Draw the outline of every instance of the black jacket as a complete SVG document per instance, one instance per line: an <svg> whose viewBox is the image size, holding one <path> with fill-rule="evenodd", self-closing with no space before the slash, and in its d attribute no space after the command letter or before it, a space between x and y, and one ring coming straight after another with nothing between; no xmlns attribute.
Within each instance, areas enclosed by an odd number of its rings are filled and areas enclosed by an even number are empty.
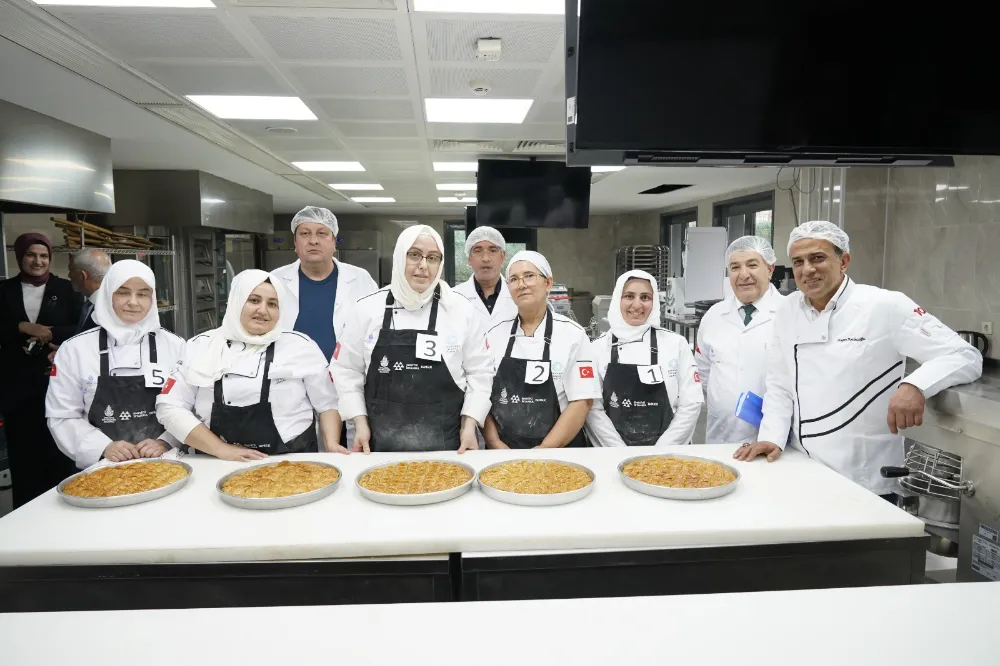
<svg viewBox="0 0 1000 666"><path fill-rule="evenodd" d="M23 350L30 337L18 331L18 324L28 320L24 306L20 278L14 277L0 282L0 410L10 409L23 400L43 399L48 383L48 349L39 354L28 356ZM41 307L36 323L52 327L53 343L60 344L77 333L83 298L74 291L69 280L52 275L46 284Z"/></svg>

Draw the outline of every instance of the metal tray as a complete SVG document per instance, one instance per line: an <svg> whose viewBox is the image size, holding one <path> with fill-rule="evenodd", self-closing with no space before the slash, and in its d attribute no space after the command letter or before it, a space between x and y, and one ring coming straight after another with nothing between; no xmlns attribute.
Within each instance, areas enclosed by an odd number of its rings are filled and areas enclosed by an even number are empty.
<svg viewBox="0 0 1000 666"><path fill-rule="evenodd" d="M651 496L669 499L688 500L700 500L720 497L728 494L735 490L741 478L740 471L731 465L717 460L702 457L678 454L658 454L652 455L635 456L622 461L618 466L619 475L625 485L635 491ZM724 467L735 475L735 480L725 485L708 488L674 488L645 483L634 479L626 475L623 470L625 465L630 462L655 457L683 459L714 463Z"/></svg>
<svg viewBox="0 0 1000 666"><path fill-rule="evenodd" d="M342 471L333 464L309 460L307 461L299 461L331 468L337 471L339 478L326 486L309 492L284 497L268 498L247 498L237 497L223 492L222 488L226 481L237 475L245 473L254 469L278 465L281 461L277 461L245 467L225 475L219 479L216 485L217 492L224 502L238 508L254 510L268 510L288 508L308 504L327 497L335 491L343 477Z"/></svg>
<svg viewBox="0 0 1000 666"><path fill-rule="evenodd" d="M582 465L564 460L532 458L508 460L492 464L485 467L480 471L476 478L483 493L492 499L511 504L526 506L551 506L571 503L584 498L592 491L596 477L593 471ZM590 476L591 482L582 488L568 492L548 494L533 494L517 493L499 490L488 486L479 481L479 475L495 467L505 464L522 461L531 462L547 461L556 462L581 469Z"/></svg>
<svg viewBox="0 0 1000 666"><path fill-rule="evenodd" d="M389 505L404 506L410 506L427 505L447 501L461 496L470 490L476 477L476 470L466 463L450 460L440 460L431 459L427 460L397 461L372 466L359 473L355 480L355 484L363 497L375 502ZM461 485L442 491L418 494L394 494L372 491L361 486L360 479L366 474L376 469L394 465L400 462L438 462L459 465L470 473L470 479Z"/></svg>
<svg viewBox="0 0 1000 666"><path fill-rule="evenodd" d="M114 463L97 469L153 462L167 463L181 466L188 472L186 476L170 484L153 490L112 497L86 498L65 494L64 489L72 480L99 470L95 469L84 470L69 477L58 484L56 489L58 496L70 505L87 508L106 508L132 505L152 501L169 495L179 490L189 481L193 474L193 468L186 463L174 460L151 459L134 460L118 463Z"/></svg>

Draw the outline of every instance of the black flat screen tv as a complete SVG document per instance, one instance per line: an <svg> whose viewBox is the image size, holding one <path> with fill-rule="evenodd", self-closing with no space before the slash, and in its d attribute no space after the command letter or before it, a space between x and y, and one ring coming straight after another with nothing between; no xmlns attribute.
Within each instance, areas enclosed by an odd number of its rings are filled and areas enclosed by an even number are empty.
<svg viewBox="0 0 1000 666"><path fill-rule="evenodd" d="M1000 8L992 3L922 6L900 0L817 2L786 0L735 3L712 0L694 2L581 0L567 0L567 92L577 116L568 126L568 164L662 163L781 164L802 160L825 164L878 164L950 164L952 155L1000 155L1000 99L991 83L997 61L996 38Z"/></svg>
<svg viewBox="0 0 1000 666"><path fill-rule="evenodd" d="M475 214L476 224L480 226L546 228L588 228L591 175L590 168L568 167L562 162L515 160L479 160L477 179L477 204Z"/></svg>

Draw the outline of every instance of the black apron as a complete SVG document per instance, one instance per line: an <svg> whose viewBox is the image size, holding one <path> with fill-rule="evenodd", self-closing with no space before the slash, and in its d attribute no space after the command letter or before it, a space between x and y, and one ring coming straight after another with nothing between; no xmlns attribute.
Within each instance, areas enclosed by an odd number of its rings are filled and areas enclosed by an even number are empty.
<svg viewBox="0 0 1000 666"><path fill-rule="evenodd" d="M416 357L417 334L435 335L440 290L437 286L433 297L427 331L411 329L394 330L392 317L395 300L391 292L387 293L383 323L372 353L365 384L365 397L371 434L370 447L371 451L453 451L459 449L461 413L466 393L457 386L445 361L432 361Z"/></svg>
<svg viewBox="0 0 1000 666"><path fill-rule="evenodd" d="M494 379L491 398L492 405L491 414L496 423L500 440L512 449L528 449L540 445L559 419L561 411L551 369L545 382L538 384L529 384L525 381L528 362L532 360L511 357L520 320L518 315L514 320L505 354L498 366ZM547 311L545 317L543 362L550 362L550 347L553 328L552 313ZM587 446L581 430L570 443L569 447Z"/></svg>
<svg viewBox="0 0 1000 666"><path fill-rule="evenodd" d="M653 446L672 421L673 412L664 380L656 384L645 384L640 380L637 365L619 363L619 350L616 337L611 335L611 357L603 382L603 404L606 412L625 444L629 446ZM650 365L658 365L658 349L655 329L650 328Z"/></svg>
<svg viewBox="0 0 1000 666"><path fill-rule="evenodd" d="M241 407L229 405L224 398L222 377L214 383L214 399L211 415L211 431L225 442L264 452L270 455L305 452L318 452L318 442L315 425L315 420L301 433L288 442L283 441L274 421L272 405L268 400L272 381L268 376L275 352L275 343L271 343L266 349L264 365L262 370L260 400L255 404Z"/></svg>
<svg viewBox="0 0 1000 666"><path fill-rule="evenodd" d="M98 379L92 404L88 412L88 422L114 441L123 441L133 444L137 444L147 439L156 439L164 433L165 429L156 418L155 409L156 398L161 391L161 387L147 388L144 373L136 376L111 376L107 332L103 327L99 332L100 375ZM151 331L148 335L149 361L152 365L157 363L156 335Z"/></svg>

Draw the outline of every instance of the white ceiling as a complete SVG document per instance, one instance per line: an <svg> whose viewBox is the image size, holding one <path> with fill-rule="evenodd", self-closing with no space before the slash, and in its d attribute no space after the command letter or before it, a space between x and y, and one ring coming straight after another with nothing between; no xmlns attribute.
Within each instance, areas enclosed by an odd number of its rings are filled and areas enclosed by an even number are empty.
<svg viewBox="0 0 1000 666"><path fill-rule="evenodd" d="M177 94L299 95L319 119L315 121L229 121L229 125L286 162L360 160L366 173L308 174L324 183L379 182L398 203L359 205L330 190L329 200L255 164L9 42L0 39L0 97L111 137L115 168L200 169L274 195L276 212L291 212L307 204L325 205L341 213L456 214L462 206L437 203L436 182L469 182L470 174L433 173L432 161L474 161L477 157L508 153L533 154L515 150L522 141L563 142L563 16L416 13L405 0L214 0L217 9L120 9L47 6L43 8L101 49ZM775 168L706 169L638 167L596 177L591 204L593 212L608 213L655 209L775 181ZM481 79L491 82L490 98L533 98L534 102L523 125L424 122L424 97L473 97L469 81ZM473 45L481 37L501 37L504 51L500 63L476 63ZM694 184L674 194L638 196L639 191L665 183ZM481 142L482 146L441 150L443 140ZM298 132L275 134L266 127L293 127ZM322 10L294 7L302 4L327 5ZM27 0L0 0L24 5Z"/></svg>

